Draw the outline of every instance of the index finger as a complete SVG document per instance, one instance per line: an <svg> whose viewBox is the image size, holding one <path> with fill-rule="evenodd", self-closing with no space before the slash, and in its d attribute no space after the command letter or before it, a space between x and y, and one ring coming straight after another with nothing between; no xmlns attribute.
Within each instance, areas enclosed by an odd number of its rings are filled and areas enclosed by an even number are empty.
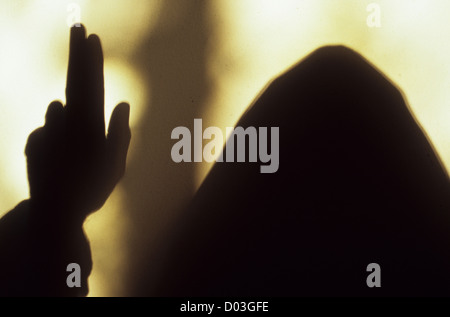
<svg viewBox="0 0 450 317"><path fill-rule="evenodd" d="M66 103L68 107L75 107L81 103L82 103L82 97L84 93L83 88L84 66L86 57L85 50L85 40L86 32L84 26L80 25L81 26L74 26L71 28L69 52L69 58L66 89Z"/></svg>
<svg viewBox="0 0 450 317"><path fill-rule="evenodd" d="M83 26L79 27L74 26L71 30L69 61L67 80L66 95L69 119L77 128L75 129L85 137L93 137L92 142L105 137L104 106L104 87L103 64L103 55L100 40L95 34L86 39L86 31Z"/></svg>

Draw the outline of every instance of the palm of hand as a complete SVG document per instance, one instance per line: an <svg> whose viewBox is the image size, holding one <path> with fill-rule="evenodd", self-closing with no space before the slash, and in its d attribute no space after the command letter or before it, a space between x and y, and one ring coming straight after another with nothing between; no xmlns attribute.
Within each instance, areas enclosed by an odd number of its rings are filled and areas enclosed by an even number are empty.
<svg viewBox="0 0 450 317"><path fill-rule="evenodd" d="M107 137L105 136L103 58L100 40L94 34L86 38L85 30L82 26L72 28L66 94L67 103L65 107L59 102L51 103L47 111L45 125L32 133L27 141L26 151L31 200L45 209L59 211L68 211L67 217L79 217L83 219L89 214L102 206L124 173L127 153L131 135L128 123L129 115L129 104L120 103L114 110L110 120Z"/></svg>

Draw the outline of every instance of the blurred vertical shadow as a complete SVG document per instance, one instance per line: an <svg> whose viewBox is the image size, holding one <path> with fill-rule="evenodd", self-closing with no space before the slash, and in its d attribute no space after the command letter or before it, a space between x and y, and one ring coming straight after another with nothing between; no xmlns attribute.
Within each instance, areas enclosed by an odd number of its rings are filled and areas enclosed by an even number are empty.
<svg viewBox="0 0 450 317"><path fill-rule="evenodd" d="M131 221L131 225L127 239L129 262L126 295L143 294L152 294L151 286L158 272L160 254L166 246L164 236L165 230L179 210L191 199L194 193L195 164L177 164L173 162L170 155L172 146L171 133L176 126L186 126L193 130L193 118L201 116L212 88L211 81L207 73L208 48L211 37L211 28L208 22L208 2L203 0L190 1L163 1L160 16L155 28L139 49L132 62L137 65L144 79L144 86L148 89L149 97L139 124L133 131L133 143L134 152L127 169L127 175L123 183L126 194L125 212Z"/></svg>

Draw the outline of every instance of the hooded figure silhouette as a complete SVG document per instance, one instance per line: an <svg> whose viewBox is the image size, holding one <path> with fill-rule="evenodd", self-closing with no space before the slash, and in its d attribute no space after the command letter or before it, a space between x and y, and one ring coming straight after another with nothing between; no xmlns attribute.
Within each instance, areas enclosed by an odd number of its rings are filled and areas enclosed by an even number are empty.
<svg viewBox="0 0 450 317"><path fill-rule="evenodd" d="M450 189L447 175L428 140L410 112L399 90L365 59L348 48L338 46L320 48L270 84L236 125L243 127L279 127L280 138L279 171L272 174L260 174L260 163L217 163L205 180L177 229L178 233L158 287L159 295L240 296L417 296L450 295L449 251ZM369 288L366 282L368 276L367 267L372 262L381 266L381 288ZM145 293L145 284L138 287L138 292Z"/></svg>

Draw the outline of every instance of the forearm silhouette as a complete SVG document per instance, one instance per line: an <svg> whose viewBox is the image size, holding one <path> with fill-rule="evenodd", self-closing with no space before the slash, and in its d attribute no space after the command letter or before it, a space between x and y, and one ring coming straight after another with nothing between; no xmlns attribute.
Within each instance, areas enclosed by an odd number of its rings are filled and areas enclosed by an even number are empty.
<svg viewBox="0 0 450 317"><path fill-rule="evenodd" d="M131 136L129 125L129 104L121 103L114 109L109 123L108 132L105 137L103 57L100 39L94 34L86 38L86 29L82 26L71 28L70 50L66 92L66 106L57 101L52 102L47 109L44 126L34 131L29 137L25 150L30 188L30 199L22 203L0 220L0 295L80 296L88 294L87 280L92 266L89 246L83 232L82 225L88 215L101 208L124 173L128 148ZM77 263L81 266L82 280L81 288L69 288L66 283L66 268L69 263Z"/></svg>

